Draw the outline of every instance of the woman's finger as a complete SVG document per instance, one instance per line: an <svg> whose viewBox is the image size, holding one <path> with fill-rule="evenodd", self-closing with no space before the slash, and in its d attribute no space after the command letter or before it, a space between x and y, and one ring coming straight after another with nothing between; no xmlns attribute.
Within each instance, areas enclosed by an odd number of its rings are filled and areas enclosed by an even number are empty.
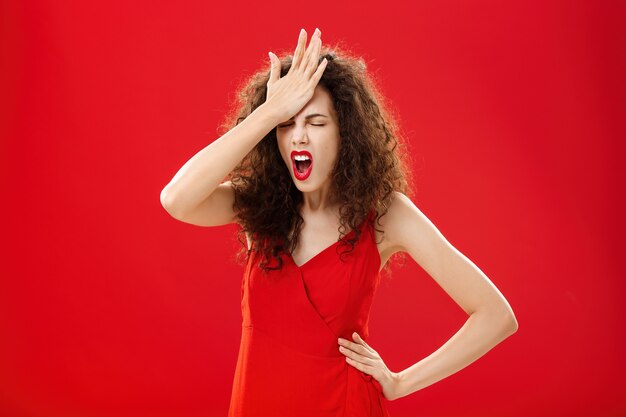
<svg viewBox="0 0 626 417"><path fill-rule="evenodd" d="M306 76L310 77L312 73L314 73L319 61L319 55L321 47L321 39L319 35L312 39L311 43L315 43L311 46L313 47L304 70Z"/></svg>
<svg viewBox="0 0 626 417"><path fill-rule="evenodd" d="M310 80L310 85L314 85L313 86L317 85L323 74L324 70L328 63L328 59L324 58L317 68L317 69L313 75Z"/></svg>
<svg viewBox="0 0 626 417"><path fill-rule="evenodd" d="M359 361L348 357L346 357L346 362L352 366L360 371L373 376L373 375L375 371L376 367Z"/></svg>
<svg viewBox="0 0 626 417"><path fill-rule="evenodd" d="M340 350L345 356L357 362L365 364L373 367L377 364L377 359L368 357L350 350L342 347Z"/></svg>
<svg viewBox="0 0 626 417"><path fill-rule="evenodd" d="M365 346L371 349L371 347L363 340L359 334L355 332L354 334L355 336L355 340L359 342Z"/></svg>
<svg viewBox="0 0 626 417"><path fill-rule="evenodd" d="M270 72L269 83L272 83L276 81L280 78L280 73L281 67L279 58L274 54L271 52L268 53L271 63L270 68Z"/></svg>
<svg viewBox="0 0 626 417"><path fill-rule="evenodd" d="M307 36L305 29L301 29L296 49L294 53L292 62L290 70L293 69L297 69L301 61L305 51Z"/></svg>
<svg viewBox="0 0 626 417"><path fill-rule="evenodd" d="M375 350L368 345L361 337L358 333L354 332L353 337L356 342L362 345L362 346L373 354L377 354Z"/></svg>
<svg viewBox="0 0 626 417"><path fill-rule="evenodd" d="M341 346L345 348L367 357L373 358L377 357L372 352L363 345L359 343L351 342L345 339L341 342Z"/></svg>
<svg viewBox="0 0 626 417"><path fill-rule="evenodd" d="M319 42L319 36L320 32L317 27L310 40L309 45L305 52L302 60L300 63L300 67L303 71L307 70L313 57L315 50Z"/></svg>

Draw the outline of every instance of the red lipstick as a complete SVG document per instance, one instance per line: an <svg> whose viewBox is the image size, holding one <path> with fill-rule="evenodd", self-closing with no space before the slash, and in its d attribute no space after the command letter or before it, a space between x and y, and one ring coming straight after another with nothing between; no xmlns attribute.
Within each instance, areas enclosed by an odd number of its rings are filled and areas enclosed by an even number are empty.
<svg viewBox="0 0 626 417"><path fill-rule="evenodd" d="M300 151L295 150L291 152L292 167L294 174L295 178L301 181L306 180L309 176L312 170L313 161L312 156L308 151L304 150Z"/></svg>

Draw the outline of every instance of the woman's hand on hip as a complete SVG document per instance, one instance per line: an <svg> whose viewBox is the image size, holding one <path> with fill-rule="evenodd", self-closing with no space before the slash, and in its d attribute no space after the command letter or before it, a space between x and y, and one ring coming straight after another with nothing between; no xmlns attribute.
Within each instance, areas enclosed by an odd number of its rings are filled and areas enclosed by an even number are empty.
<svg viewBox="0 0 626 417"><path fill-rule="evenodd" d="M381 387L383 396L388 400L394 400L403 396L400 378L398 373L390 371L378 353L362 339L358 333L354 332L352 336L354 343L340 337L338 341L340 352L346 356L346 361L352 366L375 379Z"/></svg>

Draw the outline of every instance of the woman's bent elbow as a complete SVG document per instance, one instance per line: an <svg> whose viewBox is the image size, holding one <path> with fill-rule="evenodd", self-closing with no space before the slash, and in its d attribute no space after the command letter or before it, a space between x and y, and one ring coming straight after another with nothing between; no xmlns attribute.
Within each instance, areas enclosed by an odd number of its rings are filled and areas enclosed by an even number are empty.
<svg viewBox="0 0 626 417"><path fill-rule="evenodd" d="M173 218L177 218L175 207L174 199L172 193L169 191L167 186L160 192L160 202L162 206Z"/></svg>

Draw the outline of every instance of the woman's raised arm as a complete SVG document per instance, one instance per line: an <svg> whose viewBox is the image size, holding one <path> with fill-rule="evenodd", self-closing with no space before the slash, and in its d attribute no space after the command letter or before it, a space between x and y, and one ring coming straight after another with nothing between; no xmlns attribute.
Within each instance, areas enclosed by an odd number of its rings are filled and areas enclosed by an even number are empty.
<svg viewBox="0 0 626 417"><path fill-rule="evenodd" d="M266 101L252 112L247 118L210 144L201 150L185 163L161 192L160 201L165 210L173 217L181 221L203 226L215 226L234 222L235 216L233 209L234 195L230 182L220 183L266 135L279 123L287 120L301 110L311 98L327 63L326 59L318 65L321 42L319 29L314 34L307 49L306 44L306 32L301 30L290 70L284 77L280 77L281 65L279 60L274 54L270 57L272 61Z"/></svg>
<svg viewBox="0 0 626 417"><path fill-rule="evenodd" d="M235 215L232 207L234 200L233 192L229 182L219 184L261 139L279 122L270 108L261 105L240 123L197 153L184 164L160 193L160 201L165 210L174 218L181 221L203 226L215 226L233 222Z"/></svg>

